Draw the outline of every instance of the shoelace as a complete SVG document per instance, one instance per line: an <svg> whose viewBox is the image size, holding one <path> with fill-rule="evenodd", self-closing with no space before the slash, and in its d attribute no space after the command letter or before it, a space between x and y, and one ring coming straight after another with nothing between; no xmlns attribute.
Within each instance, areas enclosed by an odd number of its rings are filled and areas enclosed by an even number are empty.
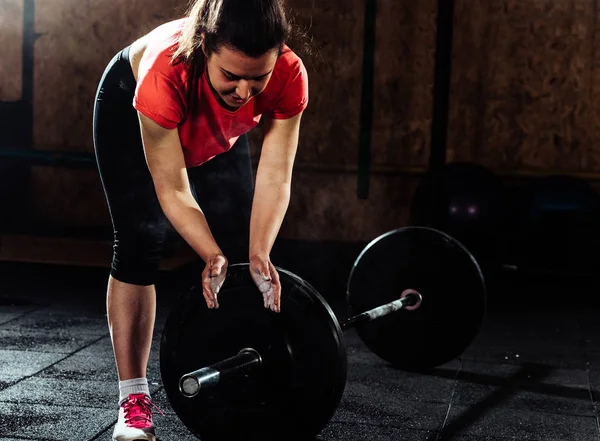
<svg viewBox="0 0 600 441"><path fill-rule="evenodd" d="M140 429L146 428L152 421L152 407L156 408L160 414L164 416L164 413L144 394L131 394L123 404L125 419L127 426Z"/></svg>

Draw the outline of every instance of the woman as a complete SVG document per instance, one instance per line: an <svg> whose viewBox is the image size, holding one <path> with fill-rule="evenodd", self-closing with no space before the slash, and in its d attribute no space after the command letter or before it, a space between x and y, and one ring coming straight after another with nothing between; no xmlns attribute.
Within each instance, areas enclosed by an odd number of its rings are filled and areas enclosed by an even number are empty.
<svg viewBox="0 0 600 441"><path fill-rule="evenodd" d="M307 73L300 58L285 45L291 30L280 0L196 0L184 18L161 25L116 55L106 69L99 85L94 112L94 142L98 164L114 228L114 252L108 285L107 300L108 321L119 377L119 417L112 440L155 439L151 400L146 375L156 309L155 284L167 219L204 261L203 292L208 308L217 308L219 291L230 261L250 261L250 274L264 296L265 307L280 312L280 281L269 256L289 203L292 169L297 147L301 116L308 103ZM254 188L246 134L262 117L264 121L265 134Z"/></svg>

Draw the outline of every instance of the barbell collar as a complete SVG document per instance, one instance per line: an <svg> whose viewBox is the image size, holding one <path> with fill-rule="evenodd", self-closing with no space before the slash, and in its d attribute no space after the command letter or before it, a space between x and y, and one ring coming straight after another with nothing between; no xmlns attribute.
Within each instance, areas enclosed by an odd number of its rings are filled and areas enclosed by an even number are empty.
<svg viewBox="0 0 600 441"><path fill-rule="evenodd" d="M352 328L358 325L372 321L396 312L404 308L417 305L422 301L422 296L417 292L412 292L405 295L399 299L364 312L348 319L341 324L342 329L344 330Z"/></svg>
<svg viewBox="0 0 600 441"><path fill-rule="evenodd" d="M237 376L247 374L259 368L262 364L262 357L254 348L243 348L237 355L221 361L209 366L201 368L197 370L184 375L180 378L179 387L181 394L189 399L199 394L200 390L216 386L224 379L228 377Z"/></svg>

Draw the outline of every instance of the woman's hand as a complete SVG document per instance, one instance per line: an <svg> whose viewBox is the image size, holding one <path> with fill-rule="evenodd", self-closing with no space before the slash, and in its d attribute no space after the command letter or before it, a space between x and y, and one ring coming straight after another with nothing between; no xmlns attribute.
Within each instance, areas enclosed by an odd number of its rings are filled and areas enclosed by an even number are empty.
<svg viewBox="0 0 600 441"><path fill-rule="evenodd" d="M218 294L226 277L228 262L224 255L220 254L217 254L207 259L205 268L202 273L203 294L207 304L210 309L219 307L218 300Z"/></svg>
<svg viewBox="0 0 600 441"><path fill-rule="evenodd" d="M265 308L270 309L275 312L280 312L281 285L278 273L268 257L263 257L255 256L250 259L250 270L251 276L256 285L263 295Z"/></svg>

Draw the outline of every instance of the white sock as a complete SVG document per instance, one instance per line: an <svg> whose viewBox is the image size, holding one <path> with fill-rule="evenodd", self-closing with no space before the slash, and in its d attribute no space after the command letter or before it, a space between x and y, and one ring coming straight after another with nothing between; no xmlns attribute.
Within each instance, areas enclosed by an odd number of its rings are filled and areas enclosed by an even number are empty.
<svg viewBox="0 0 600 441"><path fill-rule="evenodd" d="M145 393L150 398L150 394L147 379L148 378L137 378L123 381L119 381L119 396L120 394L119 403L121 404L130 394L134 394Z"/></svg>

